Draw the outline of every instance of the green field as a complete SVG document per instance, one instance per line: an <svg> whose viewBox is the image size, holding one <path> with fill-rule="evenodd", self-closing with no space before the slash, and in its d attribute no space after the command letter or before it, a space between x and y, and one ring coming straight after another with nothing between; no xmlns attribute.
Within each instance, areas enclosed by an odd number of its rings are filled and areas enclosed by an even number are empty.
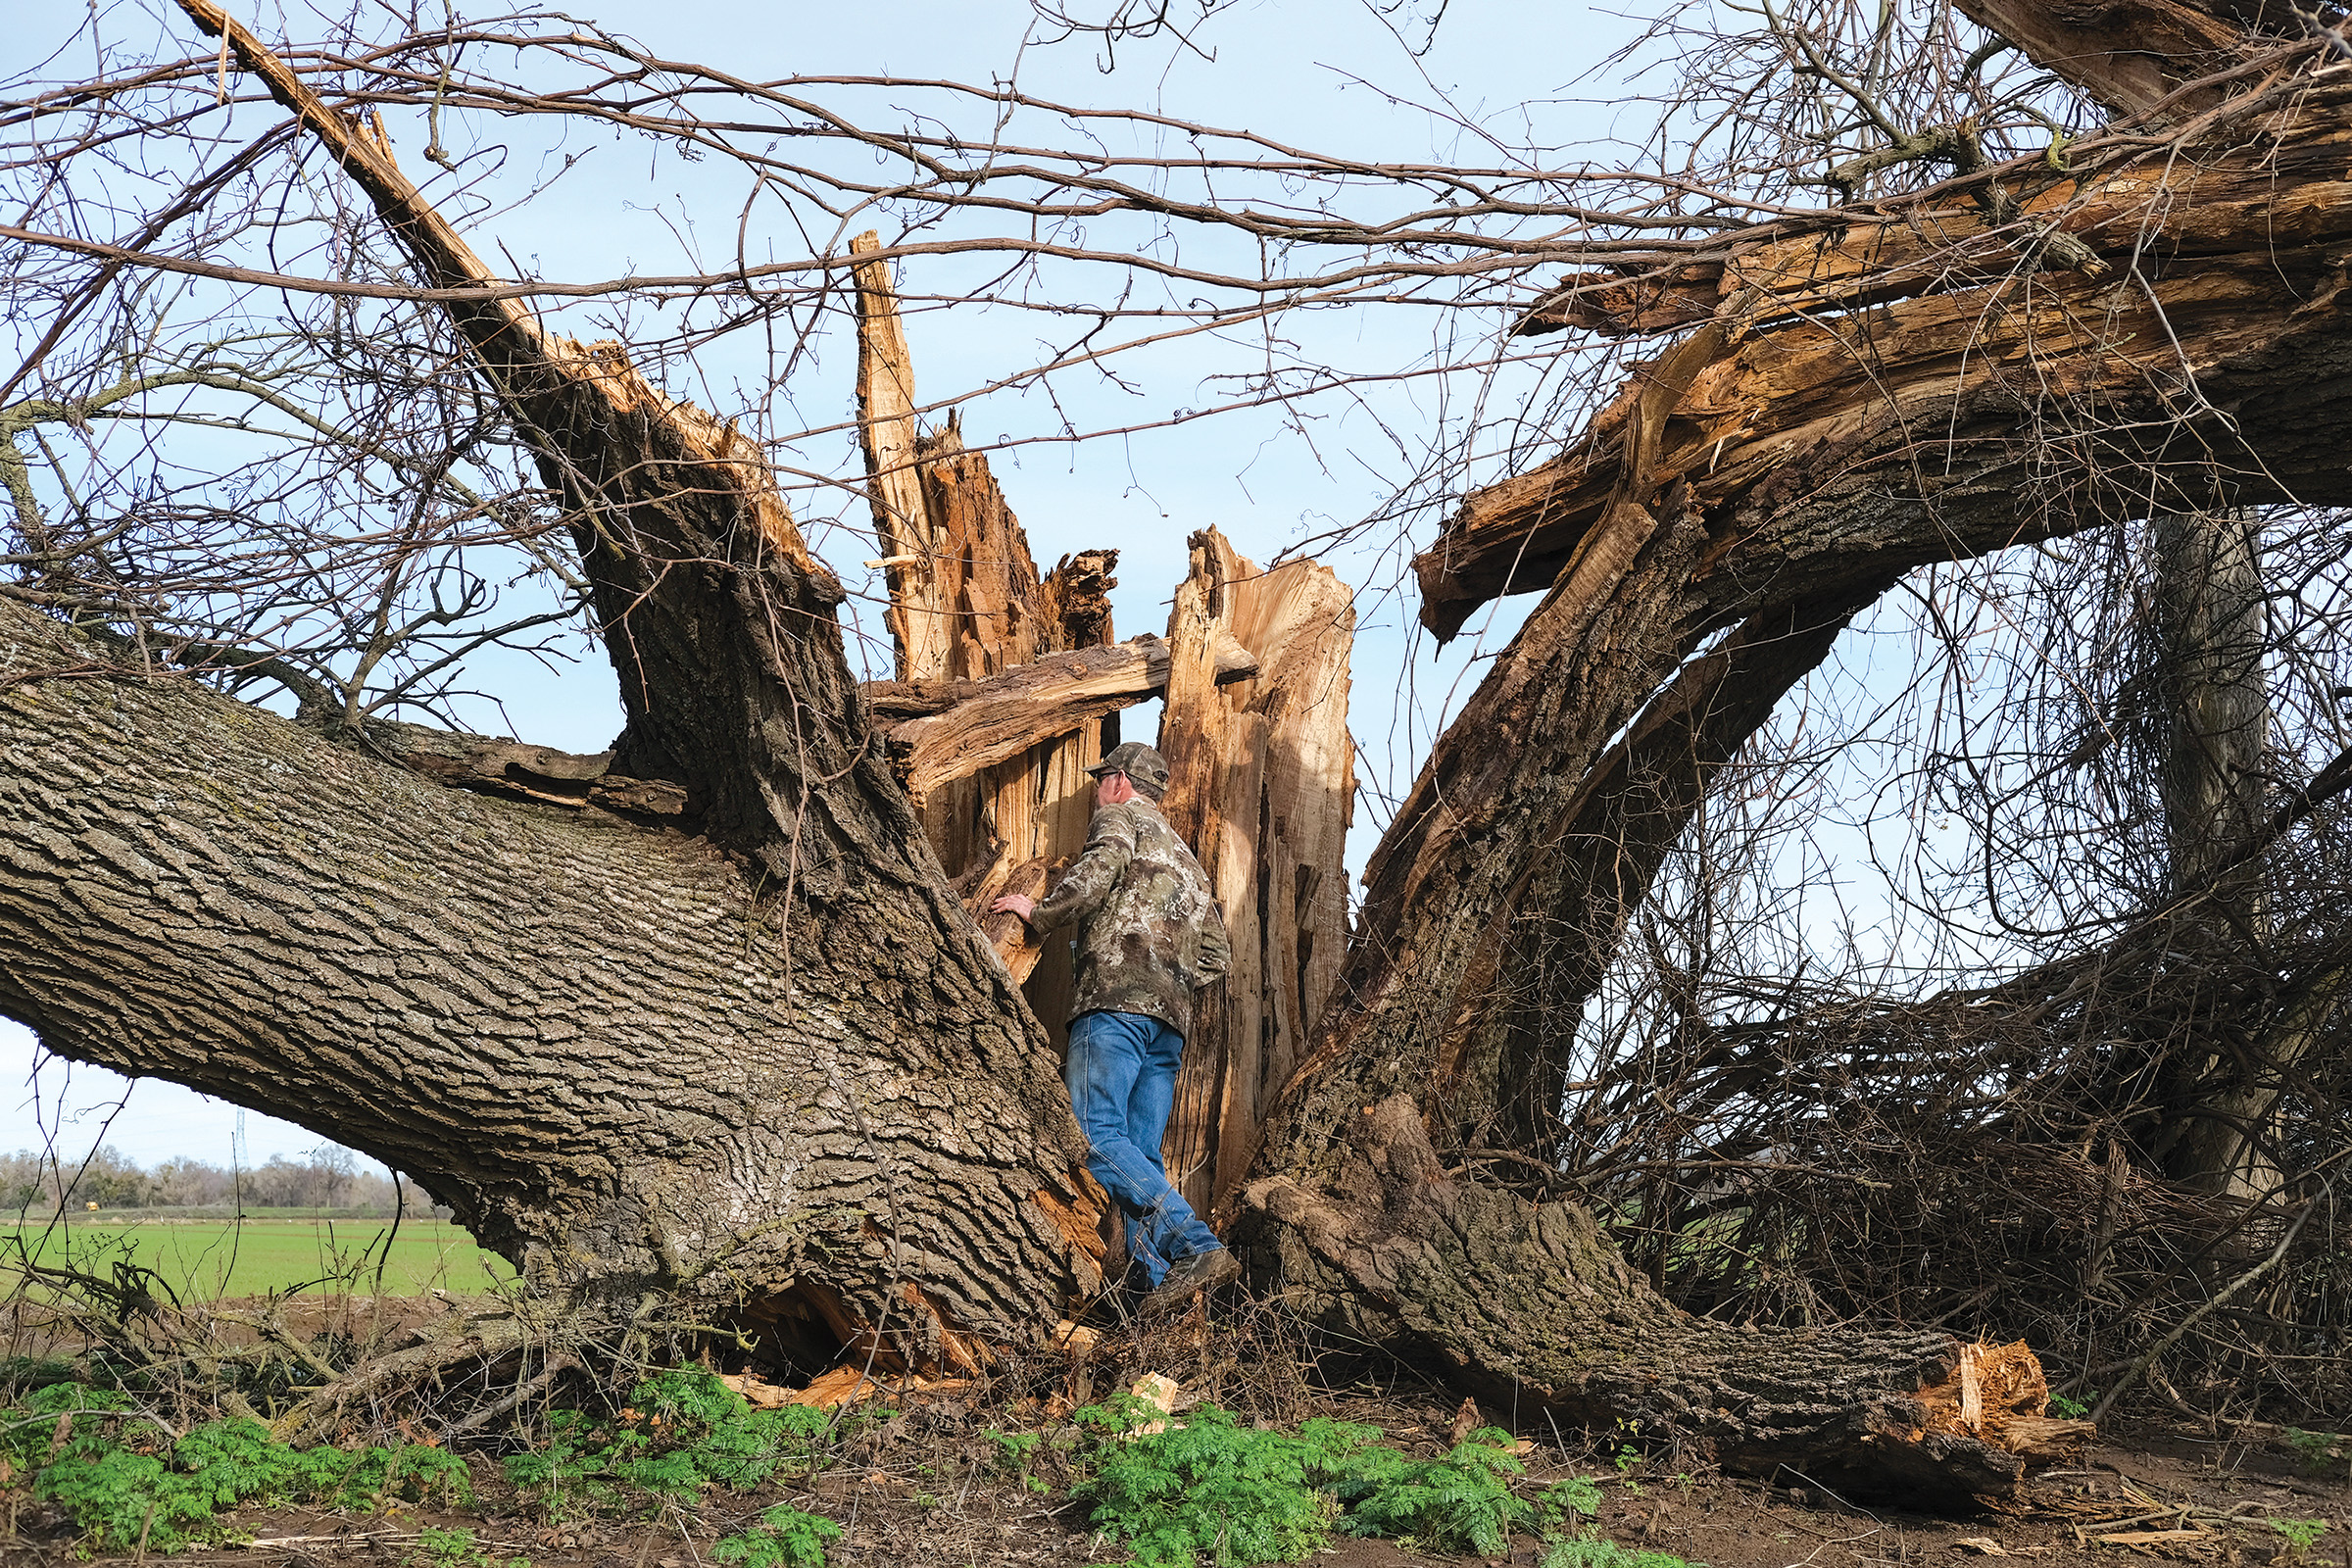
<svg viewBox="0 0 2352 1568"><path fill-rule="evenodd" d="M43 1221L0 1225L0 1272L15 1274L20 1239L37 1265L65 1266L111 1279L113 1262L125 1254L160 1276L182 1300L252 1297L326 1279L314 1290L401 1296L437 1288L461 1295L476 1294L514 1276L506 1261L480 1250L465 1230L447 1222L405 1220L386 1252L388 1221L376 1219L247 1218L241 1221L142 1218L126 1221L111 1213L90 1224L72 1217L54 1227Z"/></svg>

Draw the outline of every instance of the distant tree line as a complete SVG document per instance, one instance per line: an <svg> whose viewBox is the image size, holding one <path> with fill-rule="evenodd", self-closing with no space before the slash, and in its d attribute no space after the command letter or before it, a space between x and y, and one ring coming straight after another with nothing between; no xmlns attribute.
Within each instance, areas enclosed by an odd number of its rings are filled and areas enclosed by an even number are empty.
<svg viewBox="0 0 2352 1568"><path fill-rule="evenodd" d="M103 1146L80 1159L65 1159L47 1151L24 1150L0 1156L0 1211L37 1214L68 1210L140 1208L329 1209L389 1216L403 1195L408 1215L431 1218L436 1207L428 1193L404 1177L397 1196L391 1174L362 1169L352 1150L323 1143L295 1159L279 1152L255 1169L225 1168L187 1155L169 1159L148 1170L112 1148Z"/></svg>

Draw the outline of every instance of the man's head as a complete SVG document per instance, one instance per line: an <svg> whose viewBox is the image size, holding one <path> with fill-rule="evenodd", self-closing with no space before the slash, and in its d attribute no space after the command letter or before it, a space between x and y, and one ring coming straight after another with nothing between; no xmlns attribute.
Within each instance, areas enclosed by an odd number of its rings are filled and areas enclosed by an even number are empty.
<svg viewBox="0 0 2352 1568"><path fill-rule="evenodd" d="M1100 804L1109 805L1127 797L1113 781L1122 780L1132 787L1134 794L1153 803L1161 801L1170 779L1170 770L1166 761L1156 750L1140 742L1129 742L1116 747L1090 770L1102 787L1098 795Z"/></svg>

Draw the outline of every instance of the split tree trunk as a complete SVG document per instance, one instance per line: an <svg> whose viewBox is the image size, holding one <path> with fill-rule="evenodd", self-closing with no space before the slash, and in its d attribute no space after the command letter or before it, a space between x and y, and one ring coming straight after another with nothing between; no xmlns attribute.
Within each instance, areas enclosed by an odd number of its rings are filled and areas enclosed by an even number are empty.
<svg viewBox="0 0 2352 1568"><path fill-rule="evenodd" d="M956 419L934 435L919 433L911 357L886 262L858 263L860 431L891 598L886 617L895 637L901 682L985 681L1031 664L1042 656L1108 645L1113 637L1108 598L1117 551L1092 551L1067 559L1042 582L1023 532L981 454L965 451ZM1034 730L1017 750L986 745L941 756L960 771L936 770L916 793L926 832L948 873L1059 1046L1074 986L1073 960L1067 943L1040 943L1018 918L988 912L998 896L1041 886L1053 868L1082 850L1092 812L1090 768L1103 753L1109 707ZM853 255L879 249L871 231L852 241Z"/></svg>
<svg viewBox="0 0 2352 1568"><path fill-rule="evenodd" d="M183 684L99 677L89 651L15 610L0 754L12 758L0 833L15 912L0 924L6 1004L68 1054L173 1077L280 1112L416 1171L546 1290L788 1298L836 1341L877 1338L910 1359L968 1360L1093 1287L1092 1220L1045 1039L955 898L873 737L842 653L831 576L807 554L751 442L645 385L615 349L546 340L517 307L460 302L452 314L572 506L630 717L612 771L678 790L695 841L526 804L458 798ZM2187 155L2118 139L2076 144L2077 174L1999 171L2108 266L2048 271L2046 236L1993 230L1940 196L1818 232L1750 235L1617 325L1706 319L1553 466L1475 499L1423 568L1441 627L1534 564L1551 592L1436 753L1373 862L1365 929L1260 1142L1240 1223L1258 1280L1336 1332L1437 1364L1487 1395L1711 1447L1730 1463L1960 1492L1999 1490L2019 1467L1990 1413L1954 1431L1932 1395L1967 1365L1941 1333L1742 1334L1677 1315L1628 1275L1580 1207L1502 1185L1515 1160L1542 1172L1567 1020L1709 776L1858 608L1913 564L2089 525L2099 510L2034 505L2034 474L2140 464L2138 495L2210 485L2123 437L2055 453L2033 442L2060 412L2145 429L2174 416L2167 388L2196 385L2206 445L2319 502L2345 501L2338 416L2352 389L2352 341L2334 308L2352 218L2341 83L2295 80L2220 110ZM332 148L435 283L462 286L488 273L370 143L204 0L182 0ZM2194 254L2204 265L2151 277L2126 269ZM1171 705L1199 657L1171 649Z"/></svg>
<svg viewBox="0 0 2352 1568"><path fill-rule="evenodd" d="M1351 594L1327 567L1294 561L1262 573L1213 528L1193 535L1190 573L1175 595L1169 629L1171 666L1159 744L1173 770L1164 811L1203 866L1222 910L1233 951L1232 970L1197 1005L1164 1148L1165 1163L1191 1204L1204 1215L1228 1206L1258 1149L1265 1115L1302 1057L1309 1027L1331 995L1348 936L1344 846L1353 804L1353 747L1348 727L1348 676L1354 619ZM1254 674L1224 685L1217 649L1228 644L1246 651Z"/></svg>

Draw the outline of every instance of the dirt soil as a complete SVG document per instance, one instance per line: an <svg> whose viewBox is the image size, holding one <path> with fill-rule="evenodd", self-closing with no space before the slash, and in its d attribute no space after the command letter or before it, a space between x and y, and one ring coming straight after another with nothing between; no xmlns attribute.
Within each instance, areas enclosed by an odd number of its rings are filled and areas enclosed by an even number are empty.
<svg viewBox="0 0 2352 1568"><path fill-rule="evenodd" d="M2339 1462L2315 1476L2285 1445L2161 1429L2138 1432L2126 1445L2101 1444L2034 1479L2015 1498L1967 1517L1910 1512L1896 1498L1841 1499L1789 1476L1775 1483L1682 1470L1667 1456L1641 1459L1540 1445L1527 1455L1532 1478L1594 1477L1605 1498L1596 1525L1610 1541L1715 1568L1908 1568L2013 1556L2046 1568L2082 1563L2123 1568L2135 1559L2237 1565L2352 1565L2352 1486ZM552 1522L523 1515L488 1461L478 1464L481 1511L464 1515L407 1512L357 1517L286 1508L238 1516L251 1544L186 1553L173 1560L191 1564L274 1562L388 1568L454 1561L510 1568L520 1557L536 1568L702 1568L713 1543L773 1502L787 1499L838 1521L846 1533L829 1550L829 1568L1057 1568L1125 1560L1123 1551L1096 1541L1058 1485L1042 1494L990 1465L985 1416L955 1409L901 1411L835 1468L797 1484L651 1518ZM65 1523L18 1489L6 1493L10 1529L0 1541L0 1562L13 1567L79 1562ZM1344 1401L1334 1414L1381 1420L1393 1441L1423 1454L1441 1451L1454 1413L1432 1403L1414 1406L1391 1394L1376 1401ZM1479 1563L1386 1542L1339 1538L1314 1561L1333 1568ZM455 1559L425 1550L424 1528L470 1529L479 1556ZM2299 1549L2272 1521L2326 1520L2326 1534ZM1507 1560L1515 1568L1539 1563L1539 1544L1521 1539Z"/></svg>

